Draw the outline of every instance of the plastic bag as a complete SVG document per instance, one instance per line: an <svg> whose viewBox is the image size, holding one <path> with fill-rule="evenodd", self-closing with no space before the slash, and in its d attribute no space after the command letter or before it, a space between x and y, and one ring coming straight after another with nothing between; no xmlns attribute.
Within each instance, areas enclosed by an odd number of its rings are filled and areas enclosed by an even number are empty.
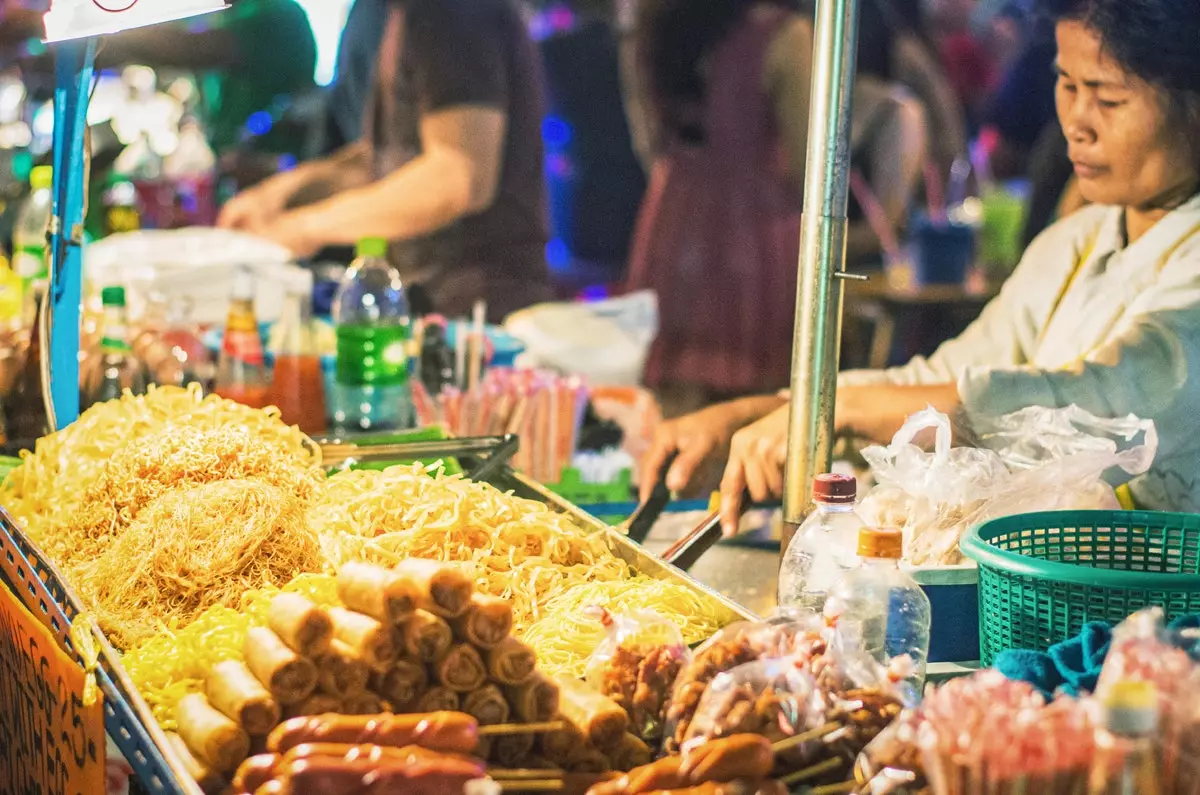
<svg viewBox="0 0 1200 795"><path fill-rule="evenodd" d="M861 451L877 482L860 505L860 514L869 525L901 527L905 534L905 559L913 565L952 564L963 562L957 543L962 533L973 524L1006 515L1036 511L1074 509L1117 509L1119 505L1105 474L1120 482L1147 471L1158 447L1153 423L1133 417L1102 420L1075 406L1059 409L1032 407L1001 417L972 419L980 447L952 447L950 418L930 407L911 416L887 447L873 446ZM932 453L914 442L932 430L935 439Z"/></svg>
<svg viewBox="0 0 1200 795"><path fill-rule="evenodd" d="M922 795L930 791L921 761L917 741L921 723L919 710L906 710L863 749L855 763L855 777L859 784L855 791L856 795Z"/></svg>
<svg viewBox="0 0 1200 795"><path fill-rule="evenodd" d="M588 684L614 701L629 714L633 733L645 742L655 745L661 740L666 720L667 700L682 668L691 658L691 653L675 623L652 611L644 610L615 615L603 608L596 607L588 609L606 628L606 636L589 658L586 673Z"/></svg>

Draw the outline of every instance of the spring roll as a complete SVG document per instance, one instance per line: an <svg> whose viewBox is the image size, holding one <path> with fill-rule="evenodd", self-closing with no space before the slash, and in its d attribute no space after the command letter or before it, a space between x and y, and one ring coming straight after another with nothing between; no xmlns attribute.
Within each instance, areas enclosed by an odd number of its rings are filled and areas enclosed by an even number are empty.
<svg viewBox="0 0 1200 795"><path fill-rule="evenodd" d="M213 708L203 695L194 693L183 697L176 705L176 718L178 733L198 760L217 772L224 774L233 772L250 753L250 736L233 721Z"/></svg>
<svg viewBox="0 0 1200 795"><path fill-rule="evenodd" d="M610 752L609 757L613 768L622 771L628 771L651 762L653 757L653 753L648 745L635 735L626 733Z"/></svg>
<svg viewBox="0 0 1200 795"><path fill-rule="evenodd" d="M399 648L397 634L394 627L384 624L366 615L341 608L334 607L328 611L333 622L335 637L347 645L371 669L378 672L384 671L399 657Z"/></svg>
<svg viewBox="0 0 1200 795"><path fill-rule="evenodd" d="M468 644L460 643L452 647L434 666L434 676L438 683L459 693L467 693L482 687L486 680L486 670L478 651Z"/></svg>
<svg viewBox="0 0 1200 795"><path fill-rule="evenodd" d="M559 711L563 718L574 725L600 750L607 751L615 747L629 728L628 714L611 699L592 690L583 682L569 675L558 675L555 680L560 692Z"/></svg>
<svg viewBox="0 0 1200 795"><path fill-rule="evenodd" d="M597 749L590 746L586 746L579 749L572 760L567 772L576 773L591 773L595 774L604 773L614 769L610 759Z"/></svg>
<svg viewBox="0 0 1200 795"><path fill-rule="evenodd" d="M237 723L249 734L261 736L268 734L281 720L281 709L266 689L242 661L228 660L214 665L205 681L206 695L210 704L220 712Z"/></svg>
<svg viewBox="0 0 1200 795"><path fill-rule="evenodd" d="M317 692L303 701L284 710L285 718L290 719L295 717L312 716L343 712L343 699L334 696Z"/></svg>
<svg viewBox="0 0 1200 795"><path fill-rule="evenodd" d="M364 691L352 694L345 699L342 706L343 713L350 715L376 715L391 711L390 706L383 701L378 695L369 691Z"/></svg>
<svg viewBox="0 0 1200 795"><path fill-rule="evenodd" d="M460 697L458 693L444 686L436 685L429 688L418 700L413 708L415 712L421 713L445 711L460 711Z"/></svg>
<svg viewBox="0 0 1200 795"><path fill-rule="evenodd" d="M267 689L281 706L290 706L305 700L314 692L317 682L317 670L312 661L299 655L287 646L276 633L266 627L253 627L247 633L243 649L243 655L246 666Z"/></svg>
<svg viewBox="0 0 1200 795"><path fill-rule="evenodd" d="M523 685L503 688L506 696L517 719L524 722L544 722L552 720L559 710L560 695L558 686L536 671L534 675Z"/></svg>
<svg viewBox="0 0 1200 795"><path fill-rule="evenodd" d="M493 680L501 685L516 686L529 682L536 670L536 656L533 650L525 644L510 636L486 652L486 662L488 673Z"/></svg>
<svg viewBox="0 0 1200 795"><path fill-rule="evenodd" d="M401 629L405 653L412 658L426 664L433 664L448 651L453 641L453 634L450 626L444 619L425 610L417 610Z"/></svg>
<svg viewBox="0 0 1200 795"><path fill-rule="evenodd" d="M419 588L418 605L425 610L445 618L455 618L467 611L474 588L470 579L455 565L438 561L410 558L401 562L396 566L395 571L411 578Z"/></svg>
<svg viewBox="0 0 1200 795"><path fill-rule="evenodd" d="M184 769L195 781L205 795L214 795L220 792L224 785L224 781L221 775L196 757L188 746L178 734L171 732L167 732L166 737L177 757L182 764Z"/></svg>
<svg viewBox="0 0 1200 795"><path fill-rule="evenodd" d="M498 735L491 738L493 741L491 746L489 760L505 768L518 767L524 759L533 752L536 737L529 733L517 733L519 734Z"/></svg>
<svg viewBox="0 0 1200 795"><path fill-rule="evenodd" d="M370 677L370 669L354 649L342 641L334 638L327 653L315 661L318 671L318 685L321 692L334 697L343 698L349 694L365 690Z"/></svg>
<svg viewBox="0 0 1200 795"><path fill-rule="evenodd" d="M568 769L578 754L589 746L588 741L577 728L567 722L562 730L544 733L539 740L540 747L543 755L557 767Z"/></svg>
<svg viewBox="0 0 1200 795"><path fill-rule="evenodd" d="M480 649L492 649L509 636L513 626L513 617L511 603L496 597L480 594L473 594L467 612L452 621L455 634L459 640L470 643Z"/></svg>
<svg viewBox="0 0 1200 795"><path fill-rule="evenodd" d="M475 718L482 725L492 725L504 723L510 718L510 706L499 688L493 684L488 684L483 687L468 694L463 698L461 710Z"/></svg>
<svg viewBox="0 0 1200 795"><path fill-rule="evenodd" d="M408 620L416 609L421 590L413 578L402 573L376 565L364 563L347 563L337 573L337 591L339 598L345 607L371 617L387 625L396 626Z"/></svg>
<svg viewBox="0 0 1200 795"><path fill-rule="evenodd" d="M409 711L428 686L428 677L425 666L419 663L401 659L388 672L374 676L375 690L401 712Z"/></svg>
<svg viewBox="0 0 1200 795"><path fill-rule="evenodd" d="M326 651L333 636L333 627L327 612L302 595L294 593L282 593L272 599L268 609L267 624L287 646L302 657L312 658L318 656Z"/></svg>

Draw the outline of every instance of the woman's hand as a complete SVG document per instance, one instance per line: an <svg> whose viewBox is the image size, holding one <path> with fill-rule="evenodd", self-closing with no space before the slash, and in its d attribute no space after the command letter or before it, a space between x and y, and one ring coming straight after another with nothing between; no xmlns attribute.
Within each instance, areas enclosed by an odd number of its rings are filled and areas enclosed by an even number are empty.
<svg viewBox="0 0 1200 795"><path fill-rule="evenodd" d="M217 227L258 233L279 218L287 204L288 197L285 191L277 188L273 179L268 179L258 185L240 192L224 204L218 216Z"/></svg>
<svg viewBox="0 0 1200 795"><path fill-rule="evenodd" d="M784 483L784 471L787 451L790 405L784 404L768 415L735 433L731 440L729 457L721 485L720 513L723 532L726 537L736 536L742 512L744 496L747 492L753 501L760 502L782 495Z"/></svg>
<svg viewBox="0 0 1200 795"><path fill-rule="evenodd" d="M654 488L661 468L674 453L678 455L667 473L666 484L672 492L685 492L697 485L698 476L706 464L719 461L726 455L736 432L781 405L787 405L780 397L751 397L716 405L677 419L665 422L658 428L653 445L641 464L640 492L642 501L646 499Z"/></svg>

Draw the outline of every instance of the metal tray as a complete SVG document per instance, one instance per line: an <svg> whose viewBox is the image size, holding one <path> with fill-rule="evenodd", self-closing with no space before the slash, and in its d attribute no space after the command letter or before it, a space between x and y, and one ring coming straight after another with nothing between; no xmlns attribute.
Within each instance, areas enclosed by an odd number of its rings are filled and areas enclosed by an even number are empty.
<svg viewBox="0 0 1200 795"><path fill-rule="evenodd" d="M149 795L203 795L182 764L144 699L140 696L120 662L120 655L98 629L94 629L101 649L98 681L104 694L106 730L134 770L137 781ZM590 515L507 466L499 466L470 452L448 451L442 454L457 456L466 472L491 470L483 481L521 497L537 500L567 514L585 530L603 534L610 549L637 570L654 578L676 581L729 612L729 622L758 619L757 615L666 563ZM0 507L0 568L29 608L49 626L66 649L72 649L68 636L72 620L83 611L80 600L66 585L63 578L5 510Z"/></svg>

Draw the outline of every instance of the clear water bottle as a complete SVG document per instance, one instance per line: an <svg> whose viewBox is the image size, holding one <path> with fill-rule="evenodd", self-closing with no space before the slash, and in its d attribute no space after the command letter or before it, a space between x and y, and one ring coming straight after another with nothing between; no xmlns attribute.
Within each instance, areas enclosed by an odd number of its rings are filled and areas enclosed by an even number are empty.
<svg viewBox="0 0 1200 795"><path fill-rule="evenodd" d="M387 244L383 239L366 239L358 244L356 258L343 277L332 305L337 343L335 389L329 400L334 429L338 431L387 431L411 427L413 415L408 368L408 344L410 336L410 309L399 274L386 258Z"/></svg>
<svg viewBox="0 0 1200 795"><path fill-rule="evenodd" d="M19 211L13 233L13 269L23 281L27 292L32 282L47 278L47 230L51 215L53 169L48 166L34 167L30 173L31 194Z"/></svg>
<svg viewBox="0 0 1200 795"><path fill-rule="evenodd" d="M930 640L931 609L929 599L917 582L899 567L902 551L902 534L900 530L863 528L859 533L858 553L862 565L845 574L829 593L824 614L835 619L838 633L847 645L866 653L885 666L905 654L912 660L911 675L902 677L919 688L923 683Z"/></svg>
<svg viewBox="0 0 1200 795"><path fill-rule="evenodd" d="M778 592L779 606L818 613L823 611L827 595L845 573L860 564L856 553L859 534L864 525L855 510L856 482L853 477L836 474L823 474L816 477L813 486L814 510L792 538L782 562Z"/></svg>

